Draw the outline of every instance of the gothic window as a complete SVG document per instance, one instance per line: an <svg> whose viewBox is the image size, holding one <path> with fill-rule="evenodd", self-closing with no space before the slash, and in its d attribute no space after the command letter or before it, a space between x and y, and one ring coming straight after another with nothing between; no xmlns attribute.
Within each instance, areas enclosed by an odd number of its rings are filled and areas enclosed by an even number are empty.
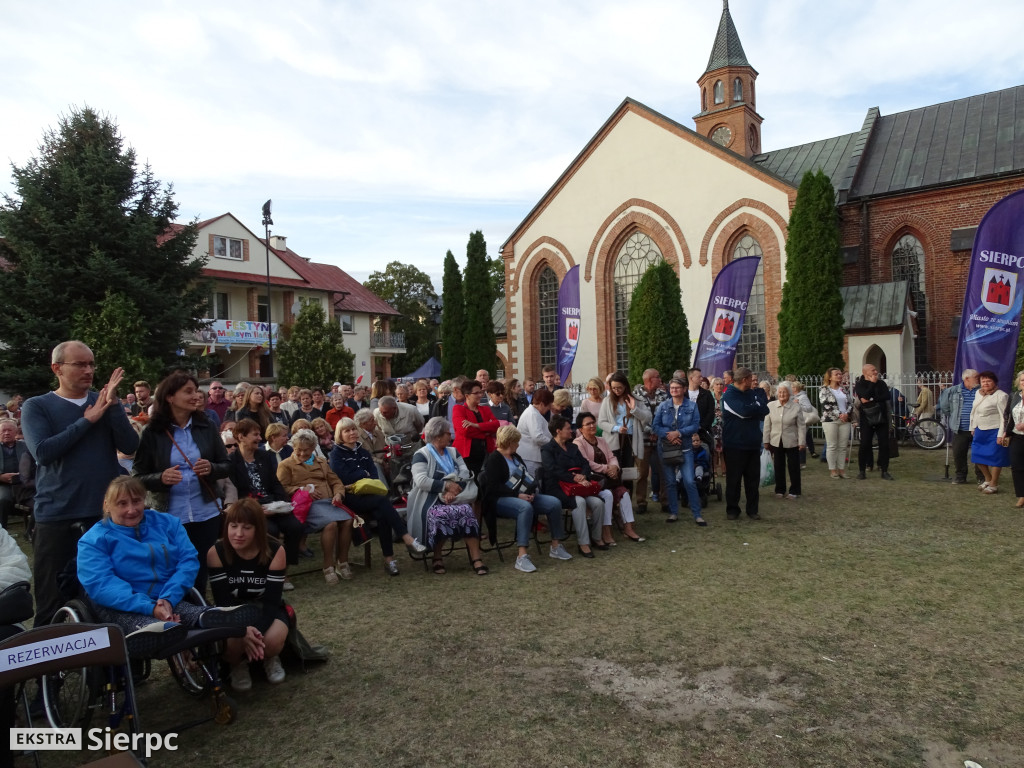
<svg viewBox="0 0 1024 768"><path fill-rule="evenodd" d="M904 280L908 282L913 301L914 308L917 313L918 337L915 342L915 364L918 371L928 370L927 340L926 334L927 302L925 291L924 272L925 256L923 248L918 239L912 235L906 234L897 241L892 252L892 270L893 280Z"/></svg>
<svg viewBox="0 0 1024 768"><path fill-rule="evenodd" d="M758 132L756 126L752 125L749 128L749 137L748 144L751 152L755 154L759 153Z"/></svg>
<svg viewBox="0 0 1024 768"><path fill-rule="evenodd" d="M734 79L733 86L733 100L737 102L743 101L743 96L742 83L741 79L738 77Z"/></svg>
<svg viewBox="0 0 1024 768"><path fill-rule="evenodd" d="M757 256L762 258L756 272L740 337L738 341L735 359L735 368L746 367L755 372L767 371L766 334L766 321L763 267L763 254L760 243L747 233L738 242L732 254L732 259Z"/></svg>
<svg viewBox="0 0 1024 768"><path fill-rule="evenodd" d="M706 88L703 88L701 96L701 110L706 112L707 108L707 95Z"/></svg>
<svg viewBox="0 0 1024 768"><path fill-rule="evenodd" d="M719 80L715 82L713 91L714 101L715 104L720 104L724 102L724 87L722 82L723 81Z"/></svg>
<svg viewBox="0 0 1024 768"><path fill-rule="evenodd" d="M628 314L633 291L648 268L662 261L663 257L655 243L643 232L634 232L621 247L615 263L613 276L615 337L615 368L620 371L627 372L629 367L628 350Z"/></svg>
<svg viewBox="0 0 1024 768"><path fill-rule="evenodd" d="M550 267L545 267L539 276L537 291L537 305L539 314L538 323L540 347L540 365L556 364L556 360L558 309L558 294L559 286L556 274Z"/></svg>

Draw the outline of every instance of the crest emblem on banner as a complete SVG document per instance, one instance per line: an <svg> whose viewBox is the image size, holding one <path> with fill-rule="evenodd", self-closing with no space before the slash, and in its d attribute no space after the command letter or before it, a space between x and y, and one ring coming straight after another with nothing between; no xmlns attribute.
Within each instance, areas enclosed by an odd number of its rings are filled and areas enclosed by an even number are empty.
<svg viewBox="0 0 1024 768"><path fill-rule="evenodd" d="M722 342L725 342L731 339L737 331L740 321L739 314L733 311L722 308L717 308L715 316L712 334L715 339Z"/></svg>
<svg viewBox="0 0 1024 768"><path fill-rule="evenodd" d="M579 318L566 318L565 335L566 340L570 347L573 348L577 346L579 337L580 326L580 322Z"/></svg>
<svg viewBox="0 0 1024 768"><path fill-rule="evenodd" d="M1014 303L1017 279L1017 273L994 268L986 268L982 282L981 299L983 305L991 313L1001 315L1009 312Z"/></svg>

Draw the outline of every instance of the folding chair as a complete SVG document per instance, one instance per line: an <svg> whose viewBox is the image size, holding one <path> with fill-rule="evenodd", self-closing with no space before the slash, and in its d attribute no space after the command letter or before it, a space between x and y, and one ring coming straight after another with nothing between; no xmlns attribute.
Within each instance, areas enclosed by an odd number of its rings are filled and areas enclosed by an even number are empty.
<svg viewBox="0 0 1024 768"><path fill-rule="evenodd" d="M108 709L111 729L123 728L132 735L141 732L135 693L124 634L115 624L71 624L48 625L20 633L0 644L0 687L18 688L24 707L29 728L33 725L24 686L27 681L46 675L55 675L65 670L95 666L104 668L107 680L103 690L103 700ZM89 766L142 766L142 762L132 752L118 752L85 764Z"/></svg>

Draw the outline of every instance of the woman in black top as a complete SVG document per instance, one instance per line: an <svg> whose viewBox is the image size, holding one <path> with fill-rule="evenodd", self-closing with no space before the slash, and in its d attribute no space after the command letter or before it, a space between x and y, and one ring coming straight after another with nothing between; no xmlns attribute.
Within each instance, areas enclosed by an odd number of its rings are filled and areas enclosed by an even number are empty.
<svg viewBox="0 0 1024 768"><path fill-rule="evenodd" d="M258 448L261 432L259 424L251 419L243 419L234 427L233 434L238 444L238 450L230 454L230 478L238 492L238 498L254 498L264 509L268 533L283 540L287 564L294 566L298 564L299 544L303 534L303 526L291 511L271 512L266 510L266 506L276 502L290 503L290 497L278 479L276 473L277 461L269 451ZM286 582L285 590L291 586Z"/></svg>
<svg viewBox="0 0 1024 768"><path fill-rule="evenodd" d="M226 511L222 538L208 551L206 560L210 573L210 583L217 606L233 606L254 603L263 606L263 614L256 626L249 626L244 638L228 638L224 658L231 666L231 684L237 691L249 690L252 685L249 669L250 661L262 660L268 681L273 684L281 683L286 677L279 658L289 631L288 617L282 603L282 593L285 573L285 553L281 545L268 537L263 509L255 499L244 498L230 505Z"/></svg>

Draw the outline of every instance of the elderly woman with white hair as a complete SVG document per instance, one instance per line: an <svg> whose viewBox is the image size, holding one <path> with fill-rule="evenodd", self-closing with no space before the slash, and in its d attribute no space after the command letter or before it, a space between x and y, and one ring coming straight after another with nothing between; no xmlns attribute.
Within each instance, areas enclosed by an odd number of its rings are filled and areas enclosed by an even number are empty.
<svg viewBox="0 0 1024 768"><path fill-rule="evenodd" d="M289 495L294 498L295 491L312 489L310 493L312 501L303 525L306 534L320 532L324 561L323 573L327 584L334 585L341 579L351 579L352 573L348 558L352 535L352 515L339 505L344 504L345 494L344 484L331 469L326 459L314 454L318 444L317 436L310 430L302 429L293 435L291 441L293 453L277 466L277 477ZM297 510L296 516L302 518Z"/></svg>
<svg viewBox="0 0 1024 768"><path fill-rule="evenodd" d="M428 421L424 429L425 445L414 454L411 467L412 485L407 504L407 524L409 534L433 549L433 573L445 574L442 550L444 539L465 539L473 570L480 576L487 575L488 569L481 559L480 540L480 526L470 505L477 495L469 469L457 451L451 447L450 425L444 417L436 416Z"/></svg>

